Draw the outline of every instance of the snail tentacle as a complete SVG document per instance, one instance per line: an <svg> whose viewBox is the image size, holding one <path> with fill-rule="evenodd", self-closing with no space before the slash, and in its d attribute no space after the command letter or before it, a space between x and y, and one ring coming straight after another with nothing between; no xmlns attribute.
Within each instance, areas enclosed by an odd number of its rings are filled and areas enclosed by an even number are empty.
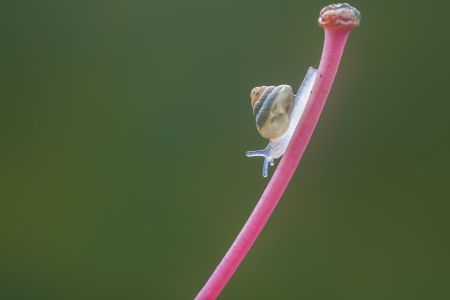
<svg viewBox="0 0 450 300"><path fill-rule="evenodd" d="M270 155L270 151L269 146L264 149L251 151L247 151L246 154L247 157L256 157L261 156L259 157L264 157L263 167L262 174L263 177L267 177L268 175L268 168L269 164L272 166L274 166L274 160Z"/></svg>

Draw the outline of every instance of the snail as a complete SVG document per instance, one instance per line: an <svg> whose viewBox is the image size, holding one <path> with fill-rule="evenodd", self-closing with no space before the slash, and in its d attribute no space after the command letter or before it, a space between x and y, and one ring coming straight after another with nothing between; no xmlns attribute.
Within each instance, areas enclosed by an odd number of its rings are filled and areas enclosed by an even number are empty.
<svg viewBox="0 0 450 300"><path fill-rule="evenodd" d="M274 159L280 158L285 152L293 134L306 106L315 79L317 74L317 70L310 67L296 95L293 94L293 90L289 85L267 86L262 86L253 88L250 94L251 104L255 118L257 129L262 137L269 140L267 147L261 150L247 151L245 156L250 157L260 156L264 157L262 176L268 177L268 165L274 166Z"/></svg>

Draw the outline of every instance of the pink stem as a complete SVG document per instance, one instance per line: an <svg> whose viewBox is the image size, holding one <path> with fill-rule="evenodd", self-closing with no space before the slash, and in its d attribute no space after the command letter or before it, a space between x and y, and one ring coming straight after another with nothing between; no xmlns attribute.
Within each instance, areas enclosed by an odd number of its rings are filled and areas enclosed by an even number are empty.
<svg viewBox="0 0 450 300"><path fill-rule="evenodd" d="M309 100L289 145L280 163L252 213L241 231L224 257L195 299L199 300L214 299L218 296L246 255L268 220L285 190L309 142L324 106L334 80L347 39L351 30L359 25L360 15L358 10L345 3L326 6L320 11L319 25L325 28L325 37L322 55L318 71Z"/></svg>
<svg viewBox="0 0 450 300"><path fill-rule="evenodd" d="M199 300L214 299L218 296L248 252L268 220L284 192L306 149L320 116L338 69L339 64L350 29L325 29L325 38L322 56L317 76L313 87L312 92L303 116L281 161L255 208L243 228L222 260L195 299Z"/></svg>

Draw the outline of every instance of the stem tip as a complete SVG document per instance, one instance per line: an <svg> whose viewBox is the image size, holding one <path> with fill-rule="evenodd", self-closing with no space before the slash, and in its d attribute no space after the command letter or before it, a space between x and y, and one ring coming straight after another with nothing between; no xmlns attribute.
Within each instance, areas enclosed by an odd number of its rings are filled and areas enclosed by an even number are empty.
<svg viewBox="0 0 450 300"><path fill-rule="evenodd" d="M329 5L325 7L320 11L320 15L318 20L319 26L324 28L337 29L352 29L358 27L360 22L361 17L361 13L355 8L346 3L335 4Z"/></svg>

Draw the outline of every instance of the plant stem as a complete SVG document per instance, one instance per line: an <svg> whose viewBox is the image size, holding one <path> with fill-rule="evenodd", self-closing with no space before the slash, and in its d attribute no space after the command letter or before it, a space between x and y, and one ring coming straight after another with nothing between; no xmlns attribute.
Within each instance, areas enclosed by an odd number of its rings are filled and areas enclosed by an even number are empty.
<svg viewBox="0 0 450 300"><path fill-rule="evenodd" d="M357 26L332 27L321 24L324 28L325 34L323 51L319 67L310 98L289 145L276 170L256 206L243 228L222 260L195 299L199 300L216 299L250 249L271 215L286 188L306 149L320 116L335 77L344 48L351 29Z"/></svg>

